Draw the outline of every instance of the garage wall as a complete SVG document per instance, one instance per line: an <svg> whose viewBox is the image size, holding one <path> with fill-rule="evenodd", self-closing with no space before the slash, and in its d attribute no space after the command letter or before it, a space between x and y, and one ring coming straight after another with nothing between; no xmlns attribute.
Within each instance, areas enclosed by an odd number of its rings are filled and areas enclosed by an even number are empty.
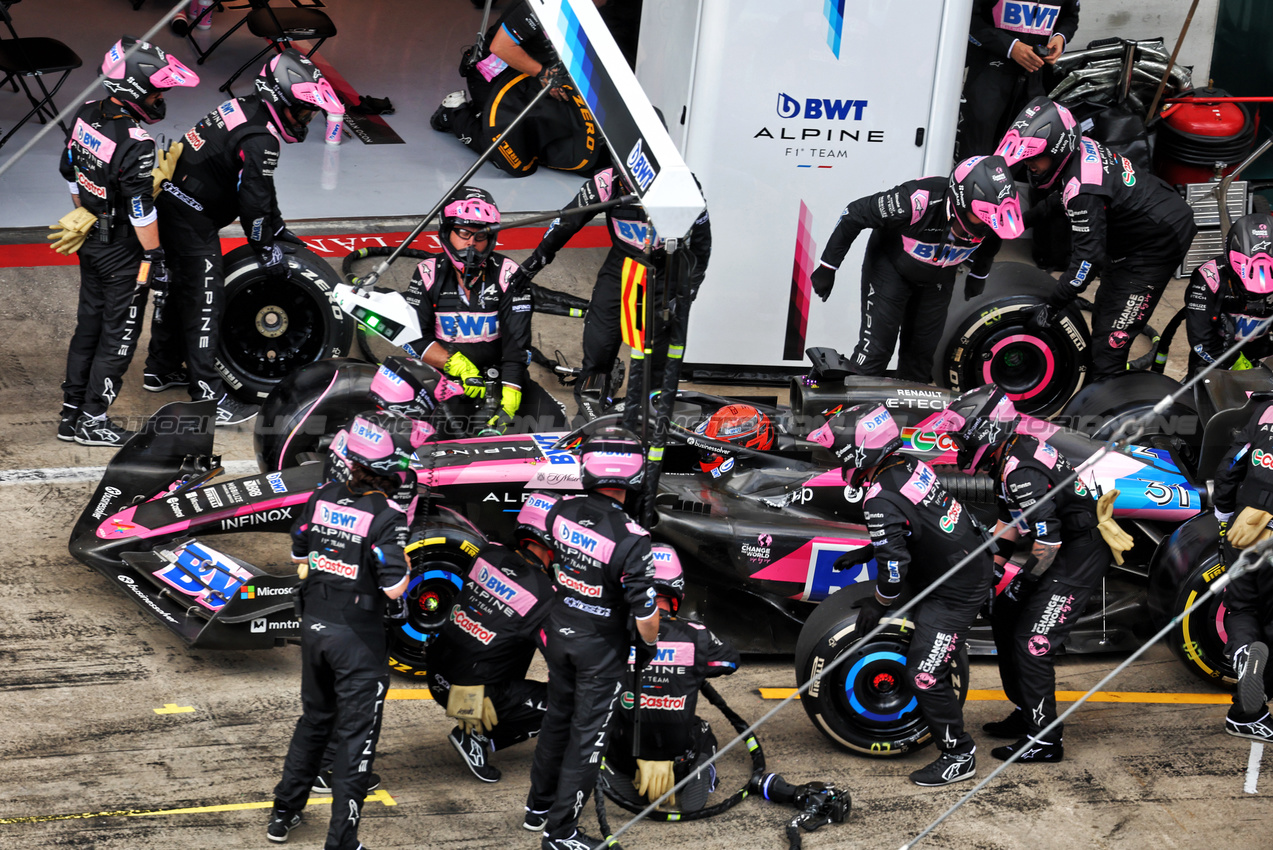
<svg viewBox="0 0 1273 850"><path fill-rule="evenodd" d="M1083 0L1080 13L1080 24L1074 40L1075 47L1081 47L1094 40L1110 37L1144 39L1162 36L1169 51L1174 47L1192 0ZM1220 0L1200 0L1177 60L1178 64L1194 66L1194 84L1205 86L1209 73Z"/></svg>

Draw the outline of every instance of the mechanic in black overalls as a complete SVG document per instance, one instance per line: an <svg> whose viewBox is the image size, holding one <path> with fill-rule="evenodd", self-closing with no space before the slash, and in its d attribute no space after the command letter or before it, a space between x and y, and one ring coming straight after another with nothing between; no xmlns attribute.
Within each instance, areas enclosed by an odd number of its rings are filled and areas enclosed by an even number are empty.
<svg viewBox="0 0 1273 850"><path fill-rule="evenodd" d="M515 290L509 283L519 264L494 250L496 239L494 229L502 218L492 196L482 188L466 186L457 190L444 206L438 234L443 254L419 262L404 297L417 312L422 337L403 346L409 354L457 379L472 400L485 397L484 372L493 366L499 369L501 395L497 412L486 425L498 434L511 430L529 434L565 425L565 408L529 377L527 368L531 338L532 299L529 290Z"/></svg>
<svg viewBox="0 0 1273 850"><path fill-rule="evenodd" d="M597 842L577 829L579 816L595 786L602 756L608 745L608 731L628 660L633 620L636 628L636 670L643 670L654 657L659 626L649 534L625 512L624 503L630 493L639 493L644 477L644 452L640 440L623 428L604 427L587 437L580 447L580 471L585 494L561 500L548 514L547 523L553 534L557 596L545 630L545 657L549 668L548 705L534 755L524 828L543 832L541 850L590 850Z"/></svg>
<svg viewBox="0 0 1273 850"><path fill-rule="evenodd" d="M1067 108L1039 96L1018 115L996 150L1011 165L1025 161L1031 184L1052 194L1029 213L1030 224L1047 218L1058 203L1064 207L1072 232L1071 264L1044 305L1040 305L1031 321L1036 328L1046 328L1098 276L1102 281L1095 297L1092 320L1092 364L1089 381L1125 372L1131 343L1148 321L1164 289L1185 256L1197 230L1192 210L1176 190L1153 174L1136 173L1129 159L1083 135Z"/></svg>
<svg viewBox="0 0 1273 850"><path fill-rule="evenodd" d="M621 277L625 258L646 264L651 270L646 283L646 292L662 292L667 258L663 239L655 232L640 202L630 202L605 210L606 222L612 246L598 272L584 323L582 371L574 387L581 414L591 419L604 413L617 387L610 387L610 377L621 346ZM539 245L521 265L521 273L513 284L520 289L555 258L557 254L597 213L569 215L571 209L611 200L632 193L618 168L605 168L587 181L563 210L563 215L551 223ZM711 231L708 213L705 209L693 225L688 236L693 266L690 272L691 301L696 295L705 275L711 252ZM661 340L653 340L650 347L656 353L651 363L653 387L661 387L664 361ZM640 375L628 375L629 403L639 401ZM638 370L644 353L634 349L632 369Z"/></svg>
<svg viewBox="0 0 1273 850"><path fill-rule="evenodd" d="M900 430L884 406L862 404L843 409L808 437L832 452L840 462L847 485L864 491L863 508L877 570L875 594L863 599L854 630L859 637L873 629L906 589L912 596L941 577L986 540L985 534L968 511L941 486L933 469L921 460L896 453L902 446ZM964 727L962 707L951 683L952 664L965 650L969 629L993 587L993 558L983 550L927 597L914 613L915 629L907 652L906 677L941 755L927 766L910 774L911 781L920 786L942 786L975 776L975 743ZM860 564L864 556L856 552L847 555Z"/></svg>
<svg viewBox="0 0 1273 850"><path fill-rule="evenodd" d="M956 462L965 473L988 472L997 484L1000 519L996 531L1007 526L996 558L999 592L992 606L991 619L1000 673L1005 692L1016 708L1006 719L985 724L983 729L995 737L1014 739L1014 743L991 750L994 758L1005 759L1022 749L1021 762L1054 762L1063 759L1062 727L1056 727L1043 739L1039 733L1056 718L1054 659L1108 569L1111 551L1098 528L1098 507L1091 491L1077 479L1065 485L1056 496L1041 504L1026 518L1022 514L1072 475L1073 467L1057 449L1031 435L1015 433L1020 417L1003 391L992 383L967 392L952 401L933 430L949 432L960 447ZM1031 553L1022 567L1007 563L1018 538L1032 537Z"/></svg>
<svg viewBox="0 0 1273 850"><path fill-rule="evenodd" d="M76 209L59 223L69 235L65 221L86 236L79 250L80 282L76 327L69 346L57 438L91 446L119 446L132 434L108 418L107 411L119 393L140 334L148 284L160 291L168 279L152 195L155 143L138 122L154 124L166 115L164 92L173 87L194 87L200 79L174 57L143 41L135 54L121 64L125 53L139 43L127 36L110 48L103 60L104 86L111 96L83 105L76 114L58 169L67 182Z"/></svg>
<svg viewBox="0 0 1273 850"><path fill-rule="evenodd" d="M974 157L958 164L950 177L926 177L853 201L842 213L811 277L813 291L825 302L833 288L836 272L861 230L872 228L862 268L860 339L848 361L857 375L883 376L900 337L898 378L925 383L932 378L934 355L946 318L958 265L969 261L971 266L964 288L965 300L980 294L1002 238L1016 238L1025 231L1018 196L1006 164L998 157Z"/></svg>
<svg viewBox="0 0 1273 850"><path fill-rule="evenodd" d="M956 150L959 159L992 152L1010 117L1015 116L1029 99L1045 94L1049 69L1063 53L1078 27L1080 0L1058 0L1054 2L1034 2L1030 0L974 0ZM1046 57L1037 53L1035 47L1046 47Z"/></svg>
<svg viewBox="0 0 1273 850"><path fill-rule="evenodd" d="M1265 702L1273 681L1268 671L1269 643L1273 641L1273 570L1265 566L1233 579L1224 591L1226 651L1239 678L1232 705L1226 717L1225 731L1232 736L1273 743L1273 722ZM1213 492L1216 518L1220 524L1224 563L1234 564L1240 550L1269 537L1269 524L1273 519L1273 400L1263 400L1256 408L1216 471Z"/></svg>
<svg viewBox="0 0 1273 850"><path fill-rule="evenodd" d="M172 291L159 322L153 324L144 388L156 392L187 383L191 399L217 399L217 426L250 421L258 407L241 402L229 395L215 362L224 306L224 266L218 231L238 218L261 267L272 279L283 280L289 275L283 248L304 244L287 229L277 202L274 181L282 141L289 143L305 141L310 120L321 110L343 113L343 107L332 88L315 66L292 47L269 60L257 77L255 94L232 99L217 107L183 136L184 148L171 181L164 183L158 201L162 240L172 261Z"/></svg>
<svg viewBox="0 0 1273 850"><path fill-rule="evenodd" d="M286 842L289 831L298 826L329 741L334 745L331 816L325 850L356 850L361 847L357 835L363 800L368 790L389 678L385 617L387 600L400 598L408 586L409 565L404 551L408 532L406 514L387 497L398 485L397 473L407 469L414 452L409 421L396 428L387 414L374 417L357 416L348 428L345 458L350 466L349 482L331 481L311 495L292 530L292 555L300 575L302 654L302 717L298 720L285 762L282 778L274 790L274 805L266 833L271 841Z"/></svg>
<svg viewBox="0 0 1273 850"><path fill-rule="evenodd" d="M551 535L546 528L547 513L557 502L557 497L545 493L527 492L513 533L519 547L513 550L495 542L487 543L478 553L448 619L428 649L429 669L428 684L436 703L460 723L447 737L475 776L485 782L498 782L502 773L489 762L489 755L538 735L546 708L546 683L526 677L536 649L542 647L541 633L555 595L549 572L553 556Z"/></svg>
<svg viewBox="0 0 1273 850"><path fill-rule="evenodd" d="M1220 358L1240 337L1245 337L1241 352L1222 364L1222 368L1230 368L1243 360L1248 364L1253 364L1273 353L1273 338L1266 327L1258 336L1251 336L1273 313L1273 215L1266 213L1252 213L1233 222L1226 239L1224 253L1204 263L1193 271L1185 293L1186 327L1190 348L1189 361L1189 376Z"/></svg>
<svg viewBox="0 0 1273 850"><path fill-rule="evenodd" d="M716 755L717 741L707 721L695 716L699 691L706 679L735 673L741 660L737 651L698 622L676 618L677 611L684 598L684 575L675 549L668 544L653 544L654 586L661 615L656 656L641 678L640 705L641 716L639 757L632 756L633 725L631 712L620 712L615 719L611 744L603 763L602 777L625 798L634 802L642 794L652 802L693 772L693 779L667 803L685 813L701 810L717 784L715 765L695 771L695 765Z"/></svg>

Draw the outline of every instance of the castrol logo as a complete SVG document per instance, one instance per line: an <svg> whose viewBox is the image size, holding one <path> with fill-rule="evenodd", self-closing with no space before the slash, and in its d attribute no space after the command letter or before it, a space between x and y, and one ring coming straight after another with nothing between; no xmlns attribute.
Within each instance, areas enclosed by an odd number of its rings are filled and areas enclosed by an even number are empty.
<svg viewBox="0 0 1273 850"><path fill-rule="evenodd" d="M1265 452L1257 448L1252 455L1252 463L1254 466L1261 467L1268 469L1273 468L1273 453Z"/></svg>
<svg viewBox="0 0 1273 850"><path fill-rule="evenodd" d="M460 629L473 637L484 645L489 645L496 635L492 630L486 628L456 608L452 610L451 621Z"/></svg>

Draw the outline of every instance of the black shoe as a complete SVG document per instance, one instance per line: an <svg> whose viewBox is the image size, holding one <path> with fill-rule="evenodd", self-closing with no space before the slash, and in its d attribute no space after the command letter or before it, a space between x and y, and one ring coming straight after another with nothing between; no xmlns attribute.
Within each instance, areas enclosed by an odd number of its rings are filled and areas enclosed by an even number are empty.
<svg viewBox="0 0 1273 850"><path fill-rule="evenodd" d="M79 407L64 403L59 414L59 423L57 431L57 439L69 442L74 441L75 437L75 428L79 415Z"/></svg>
<svg viewBox="0 0 1273 850"><path fill-rule="evenodd" d="M1011 744L995 748L990 752L994 758L1005 761L1019 750L1024 750L1017 762L1027 763L1046 762L1058 762L1064 759L1063 744L1044 741L1037 741L1028 737L1024 737Z"/></svg>
<svg viewBox="0 0 1273 850"><path fill-rule="evenodd" d="M528 809L521 828L531 832L542 833L547 824L547 811L541 812L532 811Z"/></svg>
<svg viewBox="0 0 1273 850"><path fill-rule="evenodd" d="M541 850L593 850L601 841L597 839L592 839L580 830L576 831L570 838L556 839L543 838L541 842Z"/></svg>
<svg viewBox="0 0 1273 850"><path fill-rule="evenodd" d="M992 737L1013 740L1026 736L1028 732L1022 710L1017 708L1007 717L1002 720L989 722L982 725L982 729Z"/></svg>
<svg viewBox="0 0 1273 850"><path fill-rule="evenodd" d="M927 766L910 774L911 781L917 785L928 787L942 786L973 778L975 774L975 757L973 753L961 754L947 753L943 752L936 760Z"/></svg>
<svg viewBox="0 0 1273 850"><path fill-rule="evenodd" d="M256 417L259 411L259 406L240 401L226 394L217 404L216 419L216 427L235 425L247 422Z"/></svg>
<svg viewBox="0 0 1273 850"><path fill-rule="evenodd" d="M1235 664L1238 674L1235 703L1242 716L1253 716L1263 711L1266 701L1264 683L1269 657L1269 648L1264 642L1254 641L1245 648L1246 652L1236 652Z"/></svg>
<svg viewBox="0 0 1273 850"><path fill-rule="evenodd" d="M171 388L188 386L188 372L184 369L178 369L171 372L160 375L145 373L143 381L143 389L150 392L160 392Z"/></svg>
<svg viewBox="0 0 1273 850"><path fill-rule="evenodd" d="M81 413L76 421L73 438L76 443L88 446L100 446L119 447L132 436L134 432L129 431L115 423L104 414L97 417L90 417L86 414Z"/></svg>
<svg viewBox="0 0 1273 850"><path fill-rule="evenodd" d="M1250 722L1240 722L1226 716L1225 732L1230 735L1262 742L1273 742L1273 727L1269 713L1265 712L1258 720Z"/></svg>
<svg viewBox="0 0 1273 850"><path fill-rule="evenodd" d="M271 813L271 818L267 827L267 836L269 840L282 844L288 840L288 834L302 822L302 814L298 812L293 812L275 807Z"/></svg>
<svg viewBox="0 0 1273 850"><path fill-rule="evenodd" d="M320 772L314 781L311 787L311 793L321 795L333 794L333 770L325 770ZM374 791L380 787L380 776L374 772L369 774L370 783L367 788L368 793Z"/></svg>
<svg viewBox="0 0 1273 850"><path fill-rule="evenodd" d="M488 763L489 741L486 737L465 732L462 727L457 726L448 734L448 739L474 775L484 782L491 783L499 781L502 773Z"/></svg>

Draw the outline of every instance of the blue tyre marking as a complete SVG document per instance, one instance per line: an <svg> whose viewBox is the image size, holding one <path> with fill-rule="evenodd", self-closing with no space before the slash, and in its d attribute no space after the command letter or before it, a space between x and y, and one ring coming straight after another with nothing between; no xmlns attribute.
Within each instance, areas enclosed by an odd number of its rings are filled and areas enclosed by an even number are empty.
<svg viewBox="0 0 1273 850"><path fill-rule="evenodd" d="M420 632L409 624L404 622L401 628L403 633L417 641L423 643L428 641L430 635Z"/></svg>
<svg viewBox="0 0 1273 850"><path fill-rule="evenodd" d="M408 591L412 590L422 581L439 578L445 579L455 586L457 590L461 589L463 584L462 579L452 572L440 570L430 570L412 579L409 585Z"/></svg>
<svg viewBox="0 0 1273 850"><path fill-rule="evenodd" d="M874 652L861 659L851 668L846 677L845 684L845 690L846 696L851 706L858 714L867 719L882 722L890 722L899 720L905 715L915 710L917 706L917 701L913 696L910 701L901 711L887 715L871 712L865 709L854 692L852 685L863 667L869 663L879 660L890 660L900 664L904 669L906 662L905 656L895 652Z"/></svg>

